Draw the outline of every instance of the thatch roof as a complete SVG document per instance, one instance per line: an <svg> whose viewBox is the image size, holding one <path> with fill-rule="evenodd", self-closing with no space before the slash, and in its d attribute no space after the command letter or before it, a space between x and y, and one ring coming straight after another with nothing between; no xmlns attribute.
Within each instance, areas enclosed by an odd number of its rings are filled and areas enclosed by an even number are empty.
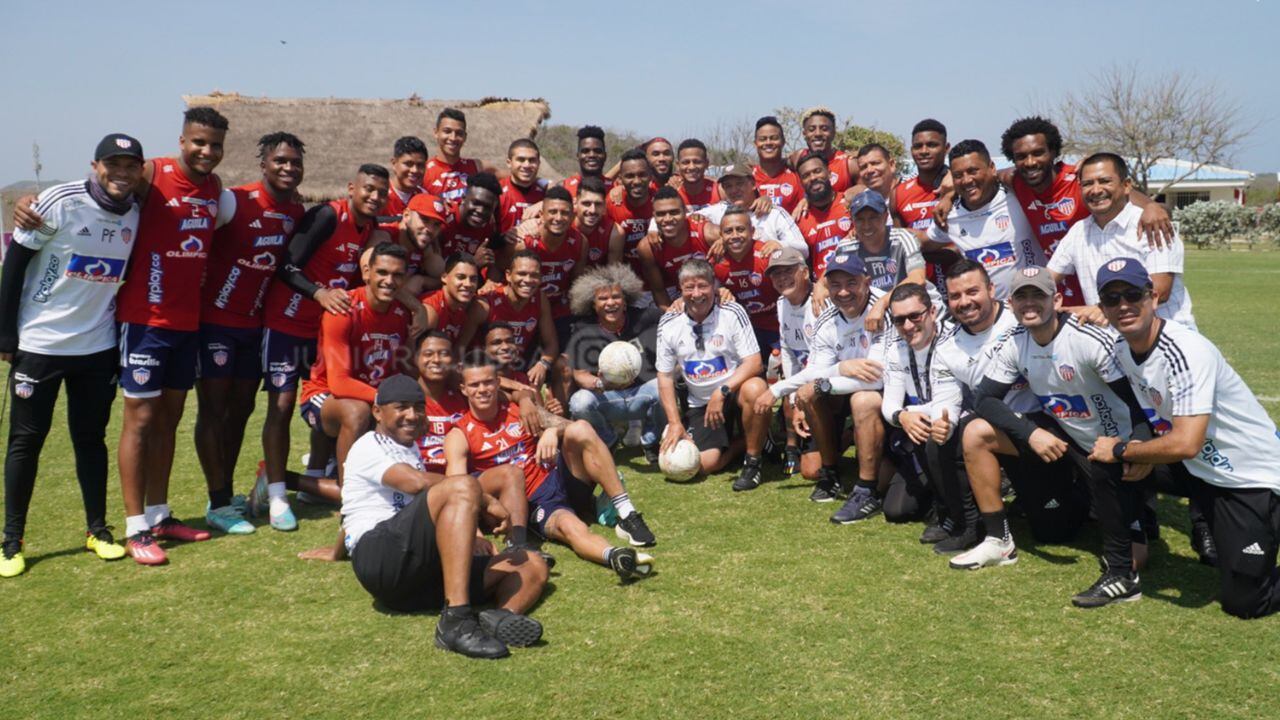
<svg viewBox="0 0 1280 720"><path fill-rule="evenodd" d="M356 168L365 161L387 165L395 139L405 135L417 135L434 152L432 133L438 113L446 106L460 109L467 115L468 137L463 154L494 167L504 168L508 143L520 137L532 138L541 122L550 117L549 105L541 99L527 100L488 98L477 101L423 100L415 96L399 100L324 98L288 99L244 96L234 93L217 93L182 97L188 107L210 105L227 117L230 123L224 159L217 171L227 186L251 182L261 177L255 144L261 135L282 130L299 136L306 145L306 174L301 190L306 200L314 201L343 196ZM563 177L543 161L541 176L553 179Z"/></svg>

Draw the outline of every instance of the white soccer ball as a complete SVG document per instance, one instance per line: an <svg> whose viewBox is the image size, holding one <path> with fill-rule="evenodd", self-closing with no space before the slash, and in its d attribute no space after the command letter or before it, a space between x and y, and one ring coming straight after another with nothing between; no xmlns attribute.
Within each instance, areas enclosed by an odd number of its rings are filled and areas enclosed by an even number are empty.
<svg viewBox="0 0 1280 720"><path fill-rule="evenodd" d="M700 450L690 439L681 439L673 448L659 456L659 468L668 479L676 481L688 481L697 475L700 469Z"/></svg>
<svg viewBox="0 0 1280 720"><path fill-rule="evenodd" d="M640 351L631 343L623 341L614 341L606 346L601 352L598 359L599 376L612 387L625 387L631 385L639 375L642 367L642 357Z"/></svg>

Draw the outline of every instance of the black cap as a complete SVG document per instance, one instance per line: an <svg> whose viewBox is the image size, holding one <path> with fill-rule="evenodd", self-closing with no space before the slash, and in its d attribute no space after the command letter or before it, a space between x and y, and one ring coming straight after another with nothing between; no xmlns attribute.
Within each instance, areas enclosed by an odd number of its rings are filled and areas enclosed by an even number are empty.
<svg viewBox="0 0 1280 720"><path fill-rule="evenodd" d="M136 158L140 161L144 160L143 150L139 141L127 135L119 133L114 133L106 136L100 141L95 152L94 160L98 161L115 156L127 156Z"/></svg>
<svg viewBox="0 0 1280 720"><path fill-rule="evenodd" d="M376 391L375 404L380 405L401 402L416 404L425 402L425 394L417 382L408 376L400 374L389 377L380 383Z"/></svg>

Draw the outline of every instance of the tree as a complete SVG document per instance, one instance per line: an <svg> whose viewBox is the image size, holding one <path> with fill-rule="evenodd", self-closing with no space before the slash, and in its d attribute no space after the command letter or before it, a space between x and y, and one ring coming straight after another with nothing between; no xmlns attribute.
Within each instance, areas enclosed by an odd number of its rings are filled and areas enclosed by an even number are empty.
<svg viewBox="0 0 1280 720"><path fill-rule="evenodd" d="M701 138L708 147L712 165L726 165L742 162L753 163L756 159L754 144L755 119L744 118L737 121L722 121L702 134ZM837 130L834 146L851 153L869 142L877 142L889 149L901 173L911 166L906 144L898 137L890 132L857 125L846 120ZM782 125L786 152L805 147L800 119L803 110L790 107L776 108L774 114Z"/></svg>
<svg viewBox="0 0 1280 720"><path fill-rule="evenodd" d="M542 159L558 173L568 176L578 172L577 156L577 135L578 127L562 124L546 124L539 128L535 137ZM638 145L645 140L632 132L623 130L606 129L605 141L609 156L608 164L615 163L625 150ZM551 174L544 172L547 177Z"/></svg>
<svg viewBox="0 0 1280 720"><path fill-rule="evenodd" d="M1084 155L1099 151L1115 152L1129 160L1135 185L1146 193L1152 166L1161 158L1180 159L1189 162L1162 192L1190 176L1206 164L1228 164L1233 151L1257 126L1246 122L1241 106L1213 85L1200 83L1193 77L1175 72L1151 79L1140 78L1138 68L1113 65L1095 77L1094 87L1082 92L1066 94L1056 114L1061 120L1068 152Z"/></svg>

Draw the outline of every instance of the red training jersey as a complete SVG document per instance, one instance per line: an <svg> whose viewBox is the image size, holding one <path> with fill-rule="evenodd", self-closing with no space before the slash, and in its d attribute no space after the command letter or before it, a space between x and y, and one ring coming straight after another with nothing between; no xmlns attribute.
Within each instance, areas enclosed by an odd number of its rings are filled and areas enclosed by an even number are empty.
<svg viewBox="0 0 1280 720"><path fill-rule="evenodd" d="M853 179L848 171L849 154L842 150L836 150L828 161L828 166L830 173L829 179L834 192L839 195L854 184Z"/></svg>
<svg viewBox="0 0 1280 720"><path fill-rule="evenodd" d="M426 431L418 440L418 447L425 471L445 474L447 465L443 447L445 435L452 429L468 410L468 404L465 398L455 390L449 390L439 399L426 397Z"/></svg>
<svg viewBox="0 0 1280 720"><path fill-rule="evenodd" d="M523 307L517 308L507 293L508 285L502 284L494 287L490 293L483 296L489 307L487 321L491 324L505 324L514 328L514 340L522 356L531 347L537 332L540 310L540 295L536 295L525 303Z"/></svg>
<svg viewBox="0 0 1280 720"><path fill-rule="evenodd" d="M578 231L571 228L559 246L553 250L547 246L544 238L540 235L527 236L521 239L525 247L538 256L541 263L542 276L541 291L548 299L554 319L570 315L568 292L570 275L581 261L585 241Z"/></svg>
<svg viewBox="0 0 1280 720"><path fill-rule="evenodd" d="M701 216L691 215L686 218L688 238L682 246L676 247L669 241L664 239L661 246L655 250L654 258L662 275L663 283L669 299L673 300L680 295L677 277L681 266L690 259L697 258L706 260L710 245L705 237L706 219Z"/></svg>
<svg viewBox="0 0 1280 720"><path fill-rule="evenodd" d="M852 227L852 222L846 206L837 199L829 207L822 209L810 205L797 220L797 224L810 250L809 262L817 278L822 277L830 257L836 247L849 233Z"/></svg>
<svg viewBox="0 0 1280 720"><path fill-rule="evenodd" d="M479 473L502 465L515 464L522 466L525 478L526 497L531 497L548 475L551 468L544 466L538 462L536 452L537 440L524 429L517 406L513 403L503 401L497 409L496 417L488 421L479 420L470 410L457 422L456 427L460 428L466 437L469 450L469 471Z"/></svg>
<svg viewBox="0 0 1280 720"><path fill-rule="evenodd" d="M116 316L119 321L182 331L195 331L200 324L201 287L213 238L221 185L216 175L209 175L198 185L184 173L175 158L152 159L153 172L148 193L141 209L132 258L116 299Z"/></svg>
<svg viewBox="0 0 1280 720"><path fill-rule="evenodd" d="M546 181L535 178L534 184L528 188L523 188L513 183L510 178L505 178L500 181L502 188L500 199L498 230L504 233L519 224L523 218L523 214L526 208L543 200L545 196Z"/></svg>
<svg viewBox="0 0 1280 720"><path fill-rule="evenodd" d="M769 258L760 254L763 243L757 241L747 256L739 260L731 258L727 253L714 267L716 276L720 283L732 292L737 302L746 309L751 318L752 325L757 328L778 332L779 326L776 308L778 293L766 276L766 270Z"/></svg>
<svg viewBox="0 0 1280 720"><path fill-rule="evenodd" d="M1029 187L1018 172L1014 173L1013 189L1017 199L1034 231L1047 260L1056 250L1058 244L1073 223L1091 216L1083 201L1075 166L1060 161L1056 164L1053 184L1043 193L1037 193ZM1078 306L1084 304L1084 297L1076 276L1068 275L1058 285L1065 306Z"/></svg>
<svg viewBox="0 0 1280 720"><path fill-rule="evenodd" d="M411 310L395 300L382 313L374 309L368 298L368 287L361 287L347 291L352 304L350 310L343 314L325 313L320 322L316 359L312 366L309 379L303 381L300 402L304 402L323 392L331 392L334 397L358 399L370 403L374 402L377 387L384 379L400 372L402 347L408 344Z"/></svg>
<svg viewBox="0 0 1280 720"><path fill-rule="evenodd" d="M579 173L565 179L561 184L571 195L576 200L579 188L583 178L581 174ZM608 191L613 187L614 181L613 179L601 176L607 195Z"/></svg>
<svg viewBox="0 0 1280 720"><path fill-rule="evenodd" d="M424 305L436 310L437 320L435 329L448 335L456 347L462 330L465 324L469 307L456 308L451 305L445 294L444 288L423 295L420 299Z"/></svg>
<svg viewBox="0 0 1280 720"><path fill-rule="evenodd" d="M201 321L228 327L254 328L262 326L261 311L268 288L285 256L286 246L296 224L304 213L304 206L292 201L278 203L260 181L229 189L235 198L235 214L226 224L216 230L207 265L202 295Z"/></svg>
<svg viewBox="0 0 1280 720"><path fill-rule="evenodd" d="M791 213L799 203L803 196L803 187L797 174L789 168L785 168L776 175L770 176L759 166L753 166L753 175L757 190L762 194L770 198L774 204L783 208L786 212Z"/></svg>
<svg viewBox="0 0 1280 720"><path fill-rule="evenodd" d="M701 188L696 192L692 192L688 184L682 184L678 191L686 206L687 211L691 213L721 201L717 183L709 179L704 179Z"/></svg>
<svg viewBox="0 0 1280 720"><path fill-rule="evenodd" d="M303 268L303 275L312 282L325 288L348 289L360 283L359 261L360 255L375 227L372 223L362 228L356 226L353 214L349 212L347 198L330 202L337 216L337 224L333 233L314 253ZM269 329L304 338L316 337L324 310L315 300L296 291L278 278L268 290L265 302L264 325Z"/></svg>
<svg viewBox="0 0 1280 720"><path fill-rule="evenodd" d="M608 218L619 227L623 235L624 247L623 257L637 274L643 277L639 262L637 246L639 242L648 232L649 224L653 217L652 196L647 199L644 204L633 208L628 197L624 196L623 201L615 203L611 198L606 203Z"/></svg>
<svg viewBox="0 0 1280 720"><path fill-rule="evenodd" d="M479 228L473 228L466 223L457 204L453 204L448 207L450 221L446 224L441 232L439 240L441 255L446 258L454 252L462 252L474 255L482 243L493 238L496 230L496 223L491 221Z"/></svg>
<svg viewBox="0 0 1280 720"><path fill-rule="evenodd" d="M479 162L473 159L460 158L458 162L452 164L437 156L427 162L421 188L434 195L453 201L460 200L465 193L468 178L480 172Z"/></svg>
<svg viewBox="0 0 1280 720"><path fill-rule="evenodd" d="M587 233L583 233L576 220L573 227L583 236L588 248L588 264L605 264L608 260L609 244L615 224L607 217L603 217L594 229Z"/></svg>
<svg viewBox="0 0 1280 720"><path fill-rule="evenodd" d="M916 230L926 230L933 226L933 211L938 202L938 188L930 186L915 176L898 184L894 191L894 210L908 228Z"/></svg>

